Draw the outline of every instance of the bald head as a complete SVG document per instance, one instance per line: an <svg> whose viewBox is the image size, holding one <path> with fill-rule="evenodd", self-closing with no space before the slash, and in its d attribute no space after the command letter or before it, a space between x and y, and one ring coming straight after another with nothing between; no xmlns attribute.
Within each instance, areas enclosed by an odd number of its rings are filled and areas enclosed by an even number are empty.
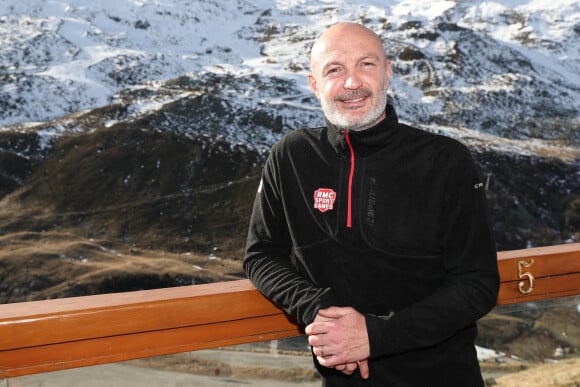
<svg viewBox="0 0 580 387"><path fill-rule="evenodd" d="M349 22L340 22L330 27L324 32L319 37L312 46L310 59L312 71L316 72L322 61L333 51L344 49L348 50L350 45L363 46L370 51L381 57L380 59L386 61L386 56L384 48L378 35L368 28L360 24Z"/></svg>

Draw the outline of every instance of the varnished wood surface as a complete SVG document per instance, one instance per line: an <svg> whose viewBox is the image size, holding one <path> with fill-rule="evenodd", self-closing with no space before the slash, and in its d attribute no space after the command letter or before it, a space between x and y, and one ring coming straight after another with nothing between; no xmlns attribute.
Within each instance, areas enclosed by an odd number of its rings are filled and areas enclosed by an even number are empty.
<svg viewBox="0 0 580 387"><path fill-rule="evenodd" d="M129 360L139 358L295 336L301 333L301 329L279 309L259 293L247 279L229 282L142 291L0 305L0 378ZM497 254L501 283L498 305L522 302L580 294L580 244L564 245L503 252ZM531 281L534 285L530 292Z"/></svg>

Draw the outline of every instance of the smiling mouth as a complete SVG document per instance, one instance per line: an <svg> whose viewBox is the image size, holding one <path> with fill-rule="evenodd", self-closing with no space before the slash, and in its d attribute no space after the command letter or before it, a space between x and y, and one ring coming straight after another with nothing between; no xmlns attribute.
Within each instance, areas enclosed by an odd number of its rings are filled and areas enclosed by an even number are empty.
<svg viewBox="0 0 580 387"><path fill-rule="evenodd" d="M362 96L355 98L343 99L339 99L339 103L345 108L350 110L354 110L362 108L366 106L366 102L369 98L366 96Z"/></svg>
<svg viewBox="0 0 580 387"><path fill-rule="evenodd" d="M359 97L359 98L344 100L341 102L348 103L356 103L364 101L367 97Z"/></svg>
<svg viewBox="0 0 580 387"><path fill-rule="evenodd" d="M370 92L365 90L360 90L362 91L350 92L342 95L338 97L337 96L337 101L349 105L354 105L359 104L365 101L369 98L371 94Z"/></svg>

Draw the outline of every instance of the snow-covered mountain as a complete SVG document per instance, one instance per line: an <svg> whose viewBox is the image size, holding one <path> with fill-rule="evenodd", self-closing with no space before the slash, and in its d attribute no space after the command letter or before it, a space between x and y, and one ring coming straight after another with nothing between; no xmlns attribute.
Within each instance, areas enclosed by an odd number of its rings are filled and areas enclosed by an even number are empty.
<svg viewBox="0 0 580 387"><path fill-rule="evenodd" d="M209 282L244 277L240 267L249 216L265 153L282 134L294 128L323 124L323 115L307 83L309 50L316 36L336 21L360 21L380 34L395 71L389 96L403 121L458 138L471 146L484 176L499 250L580 241L580 0L0 0L0 294L0 303ZM518 331L528 342L541 333L546 357L550 357L544 324L528 324L513 320L514 329L479 331L482 341L509 348ZM500 352L479 350L480 358L501 356ZM575 336L551 338L560 345ZM533 358L539 357L535 342Z"/></svg>
<svg viewBox="0 0 580 387"><path fill-rule="evenodd" d="M281 135L295 128L323 124L323 115L307 83L309 49L316 38L328 25L345 20L362 22L380 34L394 69L389 96L402 121L461 139L471 147L485 177L499 248L512 248L580 241L580 6L580 0L193 0L0 0L0 229L18 232L25 228L15 216L21 209L10 200L17 198L23 209L54 207L55 225L71 213L69 226L88 235L101 234L128 242L150 238L150 245L186 250L197 237L199 249L220 242L216 236L231 235L242 240L263 156ZM127 220L135 218L152 219L159 230L152 239L151 223ZM102 211L123 225L115 227L97 216ZM42 216L35 227L44 231L48 217ZM131 206L141 202L139 215ZM215 190L223 190L218 204ZM167 236L182 235L178 242Z"/></svg>
<svg viewBox="0 0 580 387"><path fill-rule="evenodd" d="M190 101L193 95L218 96L220 101L199 112L199 120L208 122L203 128L237 143L266 148L283 132L298 126L318 125L323 119L306 81L309 48L316 36L332 23L344 20L363 22L380 34L395 67L390 95L403 120L487 144L498 143L519 151L553 146L577 148L580 138L580 2L576 0L435 0L426 2L418 0L219 0L65 0L0 0L0 131L30 126L51 137L68 130L89 130L91 126L109 126L120 120L132 120L169 103ZM72 121L44 122L117 103L125 104L126 110L84 126ZM229 111L261 111L268 125L248 119L223 123L216 105L222 105ZM167 130L192 131L188 122L167 122Z"/></svg>

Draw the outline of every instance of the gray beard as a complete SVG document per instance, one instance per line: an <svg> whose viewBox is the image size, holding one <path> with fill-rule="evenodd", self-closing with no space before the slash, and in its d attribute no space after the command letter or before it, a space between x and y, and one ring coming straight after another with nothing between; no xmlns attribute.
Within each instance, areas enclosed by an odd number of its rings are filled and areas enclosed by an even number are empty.
<svg viewBox="0 0 580 387"><path fill-rule="evenodd" d="M377 123L380 116L384 113L387 102L387 91L385 87L375 101L369 110L362 119L351 119L339 112L334 102L324 98L320 99L321 106L327 120L341 130L361 131L369 128L373 126Z"/></svg>

